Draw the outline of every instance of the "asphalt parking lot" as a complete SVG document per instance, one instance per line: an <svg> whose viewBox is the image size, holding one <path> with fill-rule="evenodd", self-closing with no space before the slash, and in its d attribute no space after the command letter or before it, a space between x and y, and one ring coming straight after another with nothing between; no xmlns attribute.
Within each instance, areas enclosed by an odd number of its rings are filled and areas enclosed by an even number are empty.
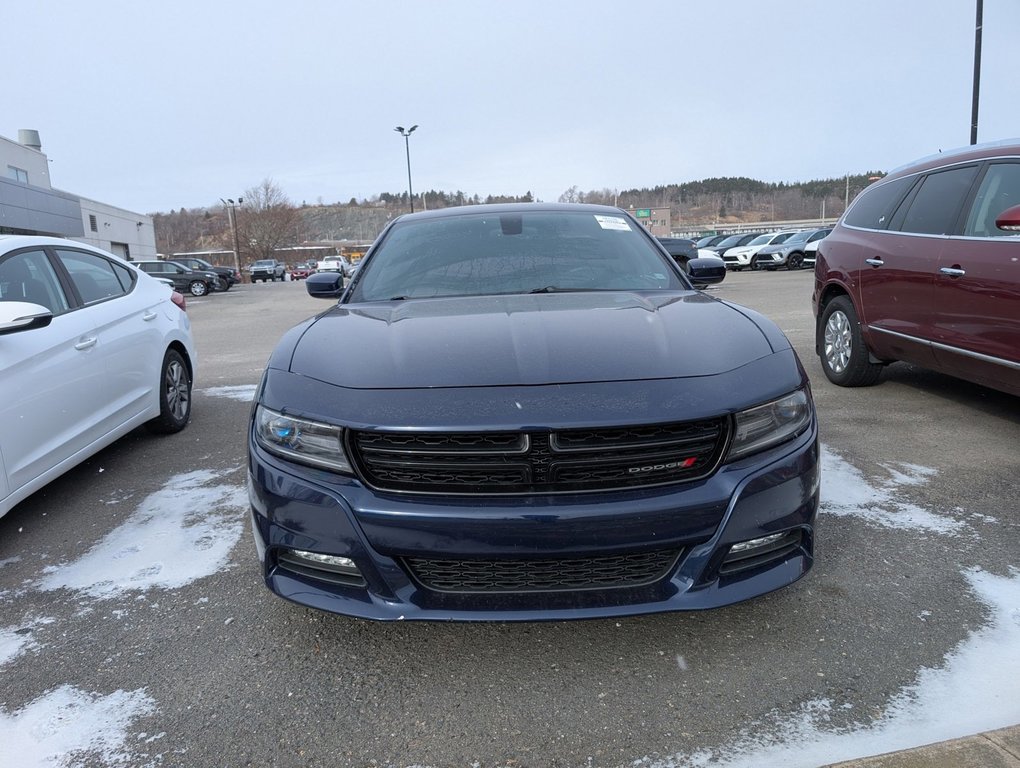
<svg viewBox="0 0 1020 768"><path fill-rule="evenodd" d="M792 340L811 378L826 449L816 566L810 575L789 589L744 604L712 612L541 624L376 624L299 609L269 594L261 584L246 521L244 439L251 394L276 340L292 325L330 305L308 298L301 283L248 284L188 303L200 356L192 422L183 433L162 439L138 430L34 495L0 520L0 738L0 765L38 765L51 753L89 765L224 766L552 766L817 765L1019 723L1020 513L1016 499L1020 399L905 365L891 366L877 387L847 391L828 384L814 356L809 272L731 273L712 294L756 308L776 321ZM337 356L358 339L337 339Z"/></svg>

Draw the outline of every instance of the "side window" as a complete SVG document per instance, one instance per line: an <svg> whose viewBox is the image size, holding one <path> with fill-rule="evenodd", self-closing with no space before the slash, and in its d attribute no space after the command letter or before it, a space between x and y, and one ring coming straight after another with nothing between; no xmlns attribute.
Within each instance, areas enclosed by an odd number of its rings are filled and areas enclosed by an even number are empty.
<svg viewBox="0 0 1020 768"><path fill-rule="evenodd" d="M930 174L926 176L904 215L902 224L897 228L905 232L925 234L946 235L954 232L961 207L970 189L978 170L978 166L969 166Z"/></svg>
<svg viewBox="0 0 1020 768"><path fill-rule="evenodd" d="M125 294L127 291L116 274L113 263L102 257L91 253L79 251L56 249L57 255L68 272L84 304L89 304Z"/></svg>
<svg viewBox="0 0 1020 768"><path fill-rule="evenodd" d="M871 229L886 229L892 212L915 181L915 177L906 177L867 188L852 205L844 219L844 223L849 226Z"/></svg>
<svg viewBox="0 0 1020 768"><path fill-rule="evenodd" d="M982 237L997 237L1016 236L1017 233L998 229L995 225L995 219L1006 209L1020 204L1020 163L997 163L989 166L987 172L978 189L963 232L965 236Z"/></svg>
<svg viewBox="0 0 1020 768"><path fill-rule="evenodd" d="M44 251L40 250L17 252L0 262L0 301L13 301L28 302L45 306L55 315L68 310L69 304L55 272Z"/></svg>

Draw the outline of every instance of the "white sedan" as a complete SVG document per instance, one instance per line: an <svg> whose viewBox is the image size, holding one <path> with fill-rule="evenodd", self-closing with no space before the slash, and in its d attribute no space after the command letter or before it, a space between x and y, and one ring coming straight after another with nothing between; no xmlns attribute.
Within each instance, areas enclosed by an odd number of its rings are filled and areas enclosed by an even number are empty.
<svg viewBox="0 0 1020 768"><path fill-rule="evenodd" d="M157 432L177 432L187 425L191 411L191 389L197 357L182 296L109 252L68 240L30 236L0 236L0 425L0 516L56 477L142 424Z"/></svg>

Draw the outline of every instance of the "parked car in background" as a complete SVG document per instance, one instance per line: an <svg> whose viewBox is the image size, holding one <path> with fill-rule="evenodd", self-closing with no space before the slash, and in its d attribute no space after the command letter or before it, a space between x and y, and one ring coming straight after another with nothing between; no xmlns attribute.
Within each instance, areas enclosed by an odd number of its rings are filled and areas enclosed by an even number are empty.
<svg viewBox="0 0 1020 768"><path fill-rule="evenodd" d="M0 425L0 516L62 473L144 423L157 432L177 432L187 425L191 412L191 390L196 360L189 319L183 308L183 298L175 305L172 289L110 253L72 241L48 237L0 236Z"/></svg>
<svg viewBox="0 0 1020 768"><path fill-rule="evenodd" d="M448 208L398 217L386 227L350 285L337 273L315 274L305 282L309 295L340 302L286 334L270 358L254 402L248 433L248 487L256 551L268 589L292 601L326 611L382 620L557 620L710 608L742 601L792 584L812 567L820 476L816 418L806 375L784 333L764 317L692 288L708 279L694 258L689 279L640 224L620 209L603 206L529 203Z"/></svg>
<svg viewBox="0 0 1020 768"><path fill-rule="evenodd" d="M699 250L693 240L682 238L671 238L659 237L658 240L666 250L677 262L686 273L688 262L692 259L698 257Z"/></svg>
<svg viewBox="0 0 1020 768"><path fill-rule="evenodd" d="M701 238L696 241L697 248L704 249L719 243L731 235L722 235L709 235Z"/></svg>
<svg viewBox="0 0 1020 768"><path fill-rule="evenodd" d="M813 269L815 265L817 250L821 240L831 232L831 228L827 228L822 236L812 239L804 245L803 254L803 259L802 268L809 269Z"/></svg>
<svg viewBox="0 0 1020 768"><path fill-rule="evenodd" d="M187 292L196 297L203 296L212 291L219 281L218 275L214 272L202 270L195 270L175 261L167 260L143 260L131 262L137 267L148 274L153 276L172 280L176 289L182 293Z"/></svg>
<svg viewBox="0 0 1020 768"><path fill-rule="evenodd" d="M796 270L802 268L806 245L820 240L831 232L831 227L821 229L806 229L792 235L780 244L771 244L760 249L756 255L756 262L759 269L773 270L783 266L790 270Z"/></svg>
<svg viewBox="0 0 1020 768"><path fill-rule="evenodd" d="M728 249L723 257L728 269L739 271L751 265L751 259L760 249L782 237L784 233L773 232L758 235L746 244Z"/></svg>
<svg viewBox="0 0 1020 768"><path fill-rule="evenodd" d="M316 272L337 272L351 278L356 268L352 264L345 256L339 255L330 255L324 257L317 262L316 267Z"/></svg>
<svg viewBox="0 0 1020 768"><path fill-rule="evenodd" d="M816 350L828 380L842 386L874 385L886 364L901 360L1020 396L1020 168L1020 139L964 148L923 159L895 171L862 192L818 247L812 300L816 318Z"/></svg>
<svg viewBox="0 0 1020 768"><path fill-rule="evenodd" d="M300 280L305 279L310 275L316 272L316 262L306 262L295 265L290 271L290 280Z"/></svg>
<svg viewBox="0 0 1020 768"><path fill-rule="evenodd" d="M250 267L250 279L252 283L259 281L281 281L285 279L286 269L285 265L280 261L273 259L256 260Z"/></svg>
<svg viewBox="0 0 1020 768"><path fill-rule="evenodd" d="M741 233L730 235L714 245L707 246L706 249L714 252L721 257L724 257L726 252L732 248L747 245L761 233L753 232L755 233Z"/></svg>
<svg viewBox="0 0 1020 768"><path fill-rule="evenodd" d="M216 291L226 291L235 284L241 282L241 275L232 267L214 265L203 259L179 255L175 255L172 260L193 270L215 273L219 279L215 287Z"/></svg>

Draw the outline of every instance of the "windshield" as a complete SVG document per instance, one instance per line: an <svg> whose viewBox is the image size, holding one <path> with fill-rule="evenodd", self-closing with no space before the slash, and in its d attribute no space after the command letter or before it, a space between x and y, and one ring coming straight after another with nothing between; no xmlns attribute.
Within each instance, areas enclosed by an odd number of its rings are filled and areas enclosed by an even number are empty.
<svg viewBox="0 0 1020 768"><path fill-rule="evenodd" d="M682 289L687 287L666 258L625 215L557 210L464 214L397 222L379 243L357 278L349 301L378 301L426 297L484 295L572 291Z"/></svg>
<svg viewBox="0 0 1020 768"><path fill-rule="evenodd" d="M783 243L787 241L792 235L797 233L789 232L787 233L782 233L776 236L772 243L774 245Z"/></svg>
<svg viewBox="0 0 1020 768"><path fill-rule="evenodd" d="M786 242L791 243L796 243L805 242L811 234L811 230L807 230L802 232L797 233L789 238Z"/></svg>
<svg viewBox="0 0 1020 768"><path fill-rule="evenodd" d="M752 240L748 245L764 245L769 243L773 235L768 233L760 235Z"/></svg>
<svg viewBox="0 0 1020 768"><path fill-rule="evenodd" d="M744 235L733 235L724 239L718 243L718 247L728 246L732 246L737 245Z"/></svg>
<svg viewBox="0 0 1020 768"><path fill-rule="evenodd" d="M254 263L254 266L259 267L263 267L272 266L276 263L271 260L259 260Z"/></svg>

